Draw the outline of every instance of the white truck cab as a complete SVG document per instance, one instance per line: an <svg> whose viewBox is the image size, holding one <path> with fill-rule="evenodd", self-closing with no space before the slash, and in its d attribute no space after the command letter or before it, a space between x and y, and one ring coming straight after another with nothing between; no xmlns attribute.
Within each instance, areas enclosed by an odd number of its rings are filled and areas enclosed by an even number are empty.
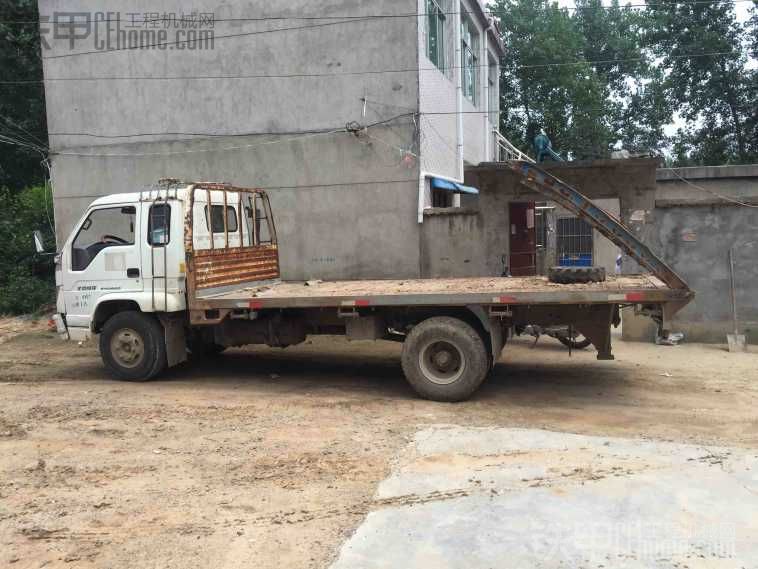
<svg viewBox="0 0 758 569"><path fill-rule="evenodd" d="M223 184L189 184L168 180L151 190L105 196L96 200L89 206L63 246L56 263L57 304L56 324L61 335L70 340L83 341L99 333L101 354L110 372L123 379L147 379L166 367L186 360L187 347L205 351L214 349L213 342L202 342L201 333L190 331L187 295L187 261L196 257L212 259L214 269L198 260L197 279L210 292L240 266L235 265L235 256L260 255L262 250L269 252L267 279L279 277L276 240L268 198L264 192L234 188Z"/></svg>
<svg viewBox="0 0 758 569"><path fill-rule="evenodd" d="M144 312L177 312L186 309L183 238L184 190L176 190L169 199L164 191L117 194L100 198L92 203L75 227L62 249L58 266L58 287L57 310L62 317L71 340L85 340L95 333L113 311L122 310L127 303Z"/></svg>

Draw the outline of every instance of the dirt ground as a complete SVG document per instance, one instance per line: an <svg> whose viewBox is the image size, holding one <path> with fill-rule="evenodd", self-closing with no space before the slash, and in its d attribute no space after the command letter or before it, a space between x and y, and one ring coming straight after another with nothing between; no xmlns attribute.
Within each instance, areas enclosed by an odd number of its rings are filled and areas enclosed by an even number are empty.
<svg viewBox="0 0 758 569"><path fill-rule="evenodd" d="M322 337L297 348L232 350L217 359L173 369L160 381L144 384L119 383L106 378L94 347L63 343L52 333L37 330L6 338L0 349L0 567L186 568L191 567L326 567L375 503L376 485L386 477L397 455L419 429L432 425L528 427L576 433L758 448L758 352L730 355L721 346L687 345L672 347L616 342L616 362L598 362L590 351L569 354L554 340L542 339L534 349L523 338L510 343L490 379L470 403L442 404L418 400L402 378L397 343L348 343L342 339ZM399 501L412 504L421 498L406 495Z"/></svg>

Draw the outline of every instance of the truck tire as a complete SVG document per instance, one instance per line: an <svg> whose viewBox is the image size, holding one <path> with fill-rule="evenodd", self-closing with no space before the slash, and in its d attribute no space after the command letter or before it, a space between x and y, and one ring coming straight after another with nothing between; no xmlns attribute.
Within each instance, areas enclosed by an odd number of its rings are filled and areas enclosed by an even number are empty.
<svg viewBox="0 0 758 569"><path fill-rule="evenodd" d="M606 272L604 267L551 267L548 272L548 277L550 282L561 284L574 284L598 282L604 282L606 279Z"/></svg>
<svg viewBox="0 0 758 569"><path fill-rule="evenodd" d="M404 373L409 383L421 397L439 402L455 402L468 399L483 382L489 371L489 355L483 339L471 325L459 319L450 317L432 317L415 326L407 336L403 346L401 362Z"/></svg>
<svg viewBox="0 0 758 569"><path fill-rule="evenodd" d="M117 379L128 381L146 381L152 379L166 368L167 358L163 327L154 316L135 311L115 313L104 325L100 337L99 346L102 359L109 373Z"/></svg>

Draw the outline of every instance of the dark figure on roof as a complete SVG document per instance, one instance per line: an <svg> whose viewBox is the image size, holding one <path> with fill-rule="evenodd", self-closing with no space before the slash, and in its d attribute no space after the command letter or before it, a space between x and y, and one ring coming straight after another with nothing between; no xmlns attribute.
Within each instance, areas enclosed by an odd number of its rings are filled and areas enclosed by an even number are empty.
<svg viewBox="0 0 758 569"><path fill-rule="evenodd" d="M534 147L537 163L543 162L547 160L558 161L563 161L559 154L554 151L551 146L551 142L549 138L543 130L540 130L539 134L536 135L534 141Z"/></svg>

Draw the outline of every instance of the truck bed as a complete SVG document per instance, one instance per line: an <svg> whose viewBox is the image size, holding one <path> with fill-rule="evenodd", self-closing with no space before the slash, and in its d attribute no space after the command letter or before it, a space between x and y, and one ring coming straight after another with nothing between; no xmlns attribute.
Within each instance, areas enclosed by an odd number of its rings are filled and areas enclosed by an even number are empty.
<svg viewBox="0 0 758 569"><path fill-rule="evenodd" d="M195 299L196 304L205 308L294 308L360 306L459 306L471 304L618 304L646 302L663 302L686 298L687 292L671 289L658 279L650 275L609 276L606 282L598 283L576 284L558 284L549 282L546 277L497 277L434 279L278 282L264 286L241 287L214 294L199 292Z"/></svg>

